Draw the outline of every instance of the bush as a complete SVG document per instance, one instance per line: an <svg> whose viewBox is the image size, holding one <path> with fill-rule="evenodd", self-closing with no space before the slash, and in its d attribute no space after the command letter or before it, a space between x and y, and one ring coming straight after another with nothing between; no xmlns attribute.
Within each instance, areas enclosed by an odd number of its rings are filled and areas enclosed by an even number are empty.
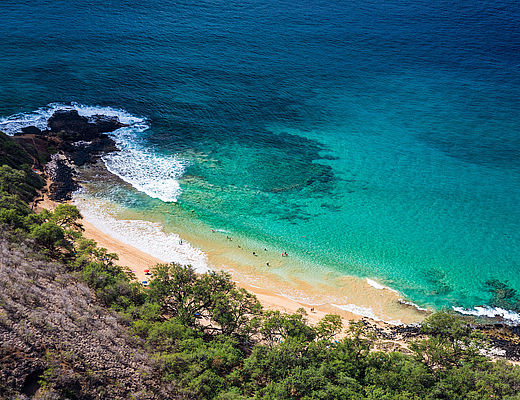
<svg viewBox="0 0 520 400"><path fill-rule="evenodd" d="M65 233L63 229L54 223L50 222L45 222L40 225L34 225L31 229L30 236L41 249L44 253L55 257L59 255L61 249L71 250L71 243L65 239Z"/></svg>
<svg viewBox="0 0 520 400"><path fill-rule="evenodd" d="M237 288L228 274L221 272L211 272L203 274L196 274L192 267L173 264L160 264L153 269L154 277L149 286L149 299L161 305L165 316L174 317L184 324L209 334L219 334L239 336L247 340L256 330L262 308L255 296L242 289Z"/></svg>

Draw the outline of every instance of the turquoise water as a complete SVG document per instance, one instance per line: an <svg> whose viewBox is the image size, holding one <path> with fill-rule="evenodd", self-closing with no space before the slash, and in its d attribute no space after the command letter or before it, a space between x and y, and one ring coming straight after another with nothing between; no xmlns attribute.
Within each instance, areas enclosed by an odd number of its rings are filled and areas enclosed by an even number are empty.
<svg viewBox="0 0 520 400"><path fill-rule="evenodd" d="M370 1L357 4L332 1L277 2L151 1L141 4L122 0L105 2L90 0L75 6L63 1L2 2L0 81L0 116L27 113L54 101L121 108L146 119L144 126L120 136L120 145L127 146L120 159L112 160L112 170L134 185L103 192L103 196L143 213L165 207L216 228L261 241L310 262L347 274L374 278L396 289L418 304L439 307L489 305L485 282L495 278L520 291L520 51L520 10L515 2Z"/></svg>

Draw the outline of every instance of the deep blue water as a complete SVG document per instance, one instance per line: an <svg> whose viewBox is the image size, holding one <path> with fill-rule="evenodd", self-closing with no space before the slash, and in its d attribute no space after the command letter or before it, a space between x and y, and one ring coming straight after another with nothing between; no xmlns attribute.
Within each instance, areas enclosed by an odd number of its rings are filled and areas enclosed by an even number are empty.
<svg viewBox="0 0 520 400"><path fill-rule="evenodd" d="M345 273L376 278L396 288L417 303L439 307L458 305L469 307L490 302L484 282L495 278L520 291L520 7L513 1L299 1L46 1L6 1L0 3L0 116L32 111L51 102L72 102L121 108L148 119L151 127L139 136L140 144L164 156L175 154L188 166L179 181L182 190L175 207L196 211L193 217L243 236L256 238ZM133 192L113 198L135 209L155 208L160 200Z"/></svg>

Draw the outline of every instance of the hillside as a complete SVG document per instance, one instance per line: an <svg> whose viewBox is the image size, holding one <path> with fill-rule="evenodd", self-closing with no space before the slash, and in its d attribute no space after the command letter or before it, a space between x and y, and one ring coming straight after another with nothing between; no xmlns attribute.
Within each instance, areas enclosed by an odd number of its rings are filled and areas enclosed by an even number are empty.
<svg viewBox="0 0 520 400"><path fill-rule="evenodd" d="M161 383L156 364L143 348L143 343L130 335L126 325L118 314L100 306L89 288L72 277L62 264L45 260L32 252L27 243L12 244L6 237L0 237L0 244L0 398L17 398L16 395L24 394L29 398L37 392L46 394L42 398L70 398L93 399L97 398L126 399L132 398L149 399L172 398L171 386Z"/></svg>
<svg viewBox="0 0 520 400"><path fill-rule="evenodd" d="M82 237L81 215L75 207L63 202L53 211L33 212L29 203L41 186L41 180L28 165L30 154L6 136L1 136L0 159L4 164L0 168L0 397L7 399L263 399L379 399L392 400L415 399L520 399L520 368L503 359L490 359L491 354L518 357L518 331L505 326L479 326L476 320L462 319L446 311L433 314L419 327L378 330L372 324L360 322L344 326L340 317L328 315L315 325L308 325L304 309L292 315L264 309L254 295L240 288L223 272L197 274L188 266L165 264L154 266L147 288L136 282L132 274L117 265L117 257ZM395 347L396 334L404 342Z"/></svg>

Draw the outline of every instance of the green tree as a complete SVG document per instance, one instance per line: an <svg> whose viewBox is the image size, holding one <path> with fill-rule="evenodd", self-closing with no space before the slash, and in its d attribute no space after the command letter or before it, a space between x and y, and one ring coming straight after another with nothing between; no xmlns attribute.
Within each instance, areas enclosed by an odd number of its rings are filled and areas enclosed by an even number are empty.
<svg viewBox="0 0 520 400"><path fill-rule="evenodd" d="M32 178L33 173L22 169L15 169L8 165L0 165L0 191L19 196L23 201L28 203L33 200L37 193L37 191L40 187L39 182L35 184L33 177ZM30 173L32 177L28 177Z"/></svg>
<svg viewBox="0 0 520 400"><path fill-rule="evenodd" d="M284 340L293 339L303 343L308 343L316 338L316 332L309 326L307 324L305 317L305 311L302 307L296 314L286 314L279 311L275 311L269 310L265 312L260 331L263 337L271 347L276 343Z"/></svg>
<svg viewBox="0 0 520 400"><path fill-rule="evenodd" d="M336 337L341 331L343 326L343 322L340 316L331 314L327 314L318 323L315 327L316 336L318 340L330 341Z"/></svg>
<svg viewBox="0 0 520 400"><path fill-rule="evenodd" d="M175 264L159 264L154 269L154 276L149 286L149 296L151 300L162 305L164 316L174 317L182 323L208 333L244 336L248 337L256 328L261 312L261 307L255 296L242 289L238 289L231 279L229 275L223 272L211 272L197 275L191 266L182 266Z"/></svg>
<svg viewBox="0 0 520 400"><path fill-rule="evenodd" d="M433 314L424 321L421 328L421 332L427 336L426 338L412 343L410 347L417 359L422 362L432 370L438 370L460 366L465 362L477 363L485 359L480 354L481 350L486 348L486 344L482 335L478 333L467 324L460 319L446 312L439 312Z"/></svg>
<svg viewBox="0 0 520 400"><path fill-rule="evenodd" d="M179 341L176 345L178 351L162 355L161 359L166 373L166 379L174 381L182 387L185 395L189 398L212 399L227 388L228 383L227 376L232 370L240 365L244 357L243 352L239 349L238 342L230 337L219 336L209 342L199 338L190 338Z"/></svg>
<svg viewBox="0 0 520 400"><path fill-rule="evenodd" d="M50 216L50 220L65 229L70 229L78 231L83 231L84 229L79 221L83 218L76 206L69 204L63 203L57 205L53 212Z"/></svg>
<svg viewBox="0 0 520 400"><path fill-rule="evenodd" d="M256 331L260 323L260 318L262 311L262 307L255 295L242 288L234 288L224 293L214 295L210 312L210 317L217 325L211 328L219 334L228 335L238 335L248 339Z"/></svg>
<svg viewBox="0 0 520 400"><path fill-rule="evenodd" d="M117 254L108 252L105 248L98 247L96 241L82 237L78 237L74 242L75 258L68 264L75 270L82 270L88 263L95 262L99 262L103 264L105 269L107 269L115 263L118 259ZM130 279L134 278L133 274L127 274Z"/></svg>
<svg viewBox="0 0 520 400"><path fill-rule="evenodd" d="M14 194L10 194L6 192L0 191L0 209L13 210L20 216L24 217L32 213L31 209L27 205L24 201L22 201L18 195Z"/></svg>
<svg viewBox="0 0 520 400"><path fill-rule="evenodd" d="M68 250L72 250L71 243L65 239L65 233L63 229L57 225L51 222L45 222L40 225L35 225L31 228L30 237L34 239L35 243L48 254L56 258L60 255L62 249Z"/></svg>

